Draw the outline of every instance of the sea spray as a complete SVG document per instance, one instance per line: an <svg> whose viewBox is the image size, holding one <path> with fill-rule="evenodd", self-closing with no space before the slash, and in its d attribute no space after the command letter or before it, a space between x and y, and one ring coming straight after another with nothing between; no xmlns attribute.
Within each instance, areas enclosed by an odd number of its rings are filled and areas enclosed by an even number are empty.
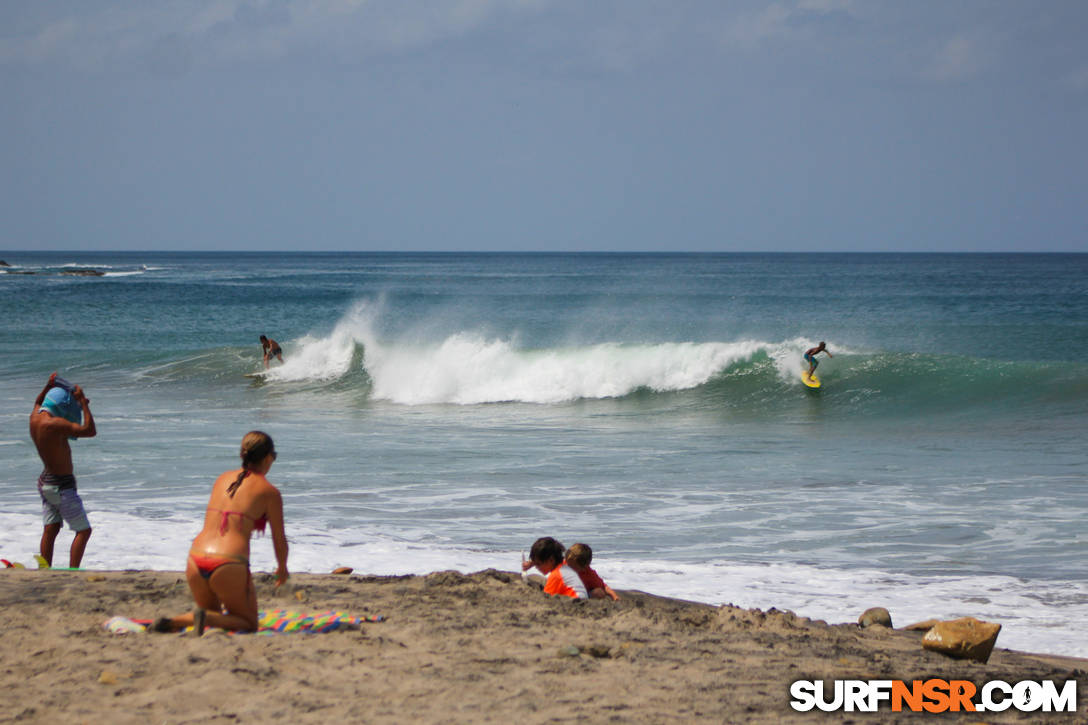
<svg viewBox="0 0 1088 725"><path fill-rule="evenodd" d="M514 402L550 404L583 399L619 398L641 389L659 392L687 390L702 385L737 362L744 362L759 353L773 355L781 377L788 377L794 344L755 341L639 344L611 342L567 348L520 349L517 338L490 338L474 330L459 331L433 343L421 342L407 335L380 342L377 333L384 302L365 300L354 303L327 336L308 334L290 345L282 365L273 365L265 377L268 382L325 381L339 379L348 373L359 348L363 350L363 364L372 384L372 398L406 405Z"/></svg>
<svg viewBox="0 0 1088 725"><path fill-rule="evenodd" d="M378 346L375 340L374 323L381 310L382 302L361 301L354 304L336 324L331 333L322 337L307 335L290 345L282 365L273 364L264 378L268 381L327 381L341 378L349 372L358 348L377 350Z"/></svg>
<svg viewBox="0 0 1088 725"><path fill-rule="evenodd" d="M373 397L407 405L448 403L465 404L504 402L551 404L568 401L622 397L642 388L662 392L689 389L703 384L735 362L747 359L761 346L757 343L667 343L652 345L629 345L609 343L569 349L519 350L510 341L485 338L475 333L461 333L449 337L437 345L417 347L378 347L365 362L374 382Z"/></svg>

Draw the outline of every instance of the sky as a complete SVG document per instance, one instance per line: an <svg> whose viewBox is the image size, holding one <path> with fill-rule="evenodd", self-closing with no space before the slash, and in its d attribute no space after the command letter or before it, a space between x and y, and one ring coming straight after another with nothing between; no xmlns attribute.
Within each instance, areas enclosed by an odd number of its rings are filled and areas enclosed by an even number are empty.
<svg viewBox="0 0 1088 725"><path fill-rule="evenodd" d="M912 0L272 0L0 1L0 250L564 251L1088 251L1088 2Z"/></svg>

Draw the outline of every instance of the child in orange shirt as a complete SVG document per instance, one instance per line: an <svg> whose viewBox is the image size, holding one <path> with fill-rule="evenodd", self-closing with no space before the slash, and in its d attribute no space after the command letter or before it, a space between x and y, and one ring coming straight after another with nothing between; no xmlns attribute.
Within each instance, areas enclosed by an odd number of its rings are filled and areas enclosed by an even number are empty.
<svg viewBox="0 0 1088 725"><path fill-rule="evenodd" d="M561 595L581 599L588 598L588 592L580 577L564 560L564 549L561 543L551 537L544 537L537 540L531 548L529 561L523 562L523 571L534 566L547 577L543 592L552 595Z"/></svg>
<svg viewBox="0 0 1088 725"><path fill-rule="evenodd" d="M619 600L618 596L589 565L592 559L592 550L587 544L576 543L567 550L565 557L566 564L578 574L591 598L610 598L614 601Z"/></svg>

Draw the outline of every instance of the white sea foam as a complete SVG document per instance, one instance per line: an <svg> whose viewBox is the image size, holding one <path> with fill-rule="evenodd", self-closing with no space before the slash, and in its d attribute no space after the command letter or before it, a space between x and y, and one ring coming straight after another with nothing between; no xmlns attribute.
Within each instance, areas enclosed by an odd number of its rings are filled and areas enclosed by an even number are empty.
<svg viewBox="0 0 1088 725"><path fill-rule="evenodd" d="M302 381L311 380L320 381L337 379L348 373L358 345L363 345L368 349L377 347L373 333L374 321L380 309L380 303L361 302L354 305L335 326L331 333L323 337L306 336L296 342L285 344L284 361L281 366L274 363L264 378L269 381Z"/></svg>
<svg viewBox="0 0 1088 725"><path fill-rule="evenodd" d="M348 373L358 347L364 349L363 364L373 383L372 398L406 405L447 404L465 405L511 401L544 404L624 396L642 388L660 392L690 389L704 384L731 366L763 352L770 356L783 379L792 379L796 376L798 340L776 343L752 340L729 342L674 342L643 344L608 342L585 346L542 349L522 349L515 338L495 338L470 330L457 332L435 342L380 340L375 330L381 303L358 303L351 309L327 336L307 336L285 348L284 364L272 367L265 377L270 381L333 380Z"/></svg>
<svg viewBox="0 0 1088 725"><path fill-rule="evenodd" d="M554 403L584 398L604 398L622 396L641 388L663 391L683 390L702 385L731 364L750 357L759 347L758 343L667 343L652 345L626 345L607 343L578 348L521 351L509 340L489 339L474 333L458 333L435 346L383 348L367 354L366 365L374 381L374 397L404 404L452 403L465 404L508 401Z"/></svg>

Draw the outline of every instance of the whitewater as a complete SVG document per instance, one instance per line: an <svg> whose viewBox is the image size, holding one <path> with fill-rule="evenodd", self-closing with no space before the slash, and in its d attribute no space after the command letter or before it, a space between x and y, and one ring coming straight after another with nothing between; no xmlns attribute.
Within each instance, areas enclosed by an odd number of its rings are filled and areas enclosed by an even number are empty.
<svg viewBox="0 0 1088 725"><path fill-rule="evenodd" d="M317 382L341 379L353 372L363 372L369 378L371 398L405 405L444 404L466 405L507 402L547 404L579 400L623 397L641 389L658 392L687 390L701 385L759 353L771 358L782 381L793 381L793 366L790 362L802 340L793 340L774 344L755 341L637 345L613 342L577 347L534 350L521 348L517 340L489 338L472 331L459 332L432 344L405 342L381 343L374 333L375 317L381 314L380 303L360 302L353 306L327 337L302 337L290 358L267 372L265 382Z"/></svg>

